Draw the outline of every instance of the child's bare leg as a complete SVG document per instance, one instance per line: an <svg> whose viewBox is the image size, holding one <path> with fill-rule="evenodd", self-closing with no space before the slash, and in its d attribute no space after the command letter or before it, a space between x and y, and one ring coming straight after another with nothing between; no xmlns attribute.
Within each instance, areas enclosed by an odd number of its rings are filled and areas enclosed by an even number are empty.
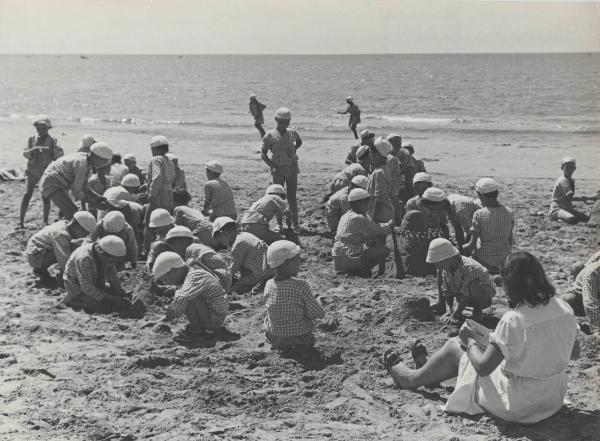
<svg viewBox="0 0 600 441"><path fill-rule="evenodd" d="M49 222L49 217L51 206L51 201L49 197L42 197L43 207L43 219L46 226Z"/></svg>

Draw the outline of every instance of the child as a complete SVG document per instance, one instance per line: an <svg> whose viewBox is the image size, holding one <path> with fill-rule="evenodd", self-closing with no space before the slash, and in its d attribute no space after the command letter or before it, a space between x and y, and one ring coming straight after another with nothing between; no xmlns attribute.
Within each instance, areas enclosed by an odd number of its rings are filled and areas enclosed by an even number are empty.
<svg viewBox="0 0 600 441"><path fill-rule="evenodd" d="M445 193L441 189L434 187L429 187L423 193L416 203L414 209L422 213L425 225L431 238L438 237L450 238L450 231L448 225L448 219L453 227L456 242L461 248L464 242L464 233L462 227L454 215L451 209Z"/></svg>
<svg viewBox="0 0 600 441"><path fill-rule="evenodd" d="M137 191L140 186L141 182L135 174L129 173L122 180L120 185L108 188L103 195L110 207L123 213L127 222L134 230L135 236L138 241L138 245L144 242L140 234L143 230L144 212L144 206L137 202L139 197ZM103 210L99 210L99 218L101 218L107 213Z"/></svg>
<svg viewBox="0 0 600 441"><path fill-rule="evenodd" d="M408 211L417 209L417 203L428 188L433 187L432 178L428 173L423 172L419 172L414 175L412 181L412 189L414 190L415 196L411 197L406 203L406 210Z"/></svg>
<svg viewBox="0 0 600 441"><path fill-rule="evenodd" d="M27 159L26 176L26 191L21 202L19 224L21 228L24 228L24 219L35 187L40 180L44 172L49 164L63 155L63 150L58 144L56 138L51 137L48 132L52 127L50 119L45 115L40 115L35 119L33 124L38 135L30 137L23 155ZM42 195L43 207L43 215L44 223L48 224L50 208L50 197Z"/></svg>
<svg viewBox="0 0 600 441"><path fill-rule="evenodd" d="M185 313L189 322L183 331L174 336L174 340L180 343L194 343L216 337L223 329L223 324L228 311L228 303L225 291L216 277L204 269L196 266L186 264L178 254L167 251L159 255L152 270L153 278L155 282L167 285L177 286L172 303L167 308L166 313L162 321L173 321Z"/></svg>
<svg viewBox="0 0 600 441"><path fill-rule="evenodd" d="M458 249L453 246L451 242L443 238L437 238L431 241L426 259L428 263L432 263L441 274L442 282L438 292L438 304L433 307L440 312L446 308L444 301L450 308L450 312L446 319L448 323L456 325L463 321L462 311L468 306L472 307L472 319L479 322L482 317L482 310L491 306L492 298L495 294L495 287L487 269L473 259L460 255ZM458 302L456 310L452 312L455 297Z"/></svg>
<svg viewBox="0 0 600 441"><path fill-rule="evenodd" d="M213 224L208 218L203 215L201 211L185 205L177 205L174 210L175 224L184 226L190 229L199 241L215 250L219 250L219 243L213 238Z"/></svg>
<svg viewBox="0 0 600 441"><path fill-rule="evenodd" d="M218 217L213 224L213 234L215 238L222 246L227 248L231 247L232 263L230 268L230 272L233 279L237 274L239 270L241 276L233 282L231 290L238 294L246 293L252 290L254 286L260 285L265 281L272 276L272 274L267 264L267 247L266 243L255 236L247 232L242 232L238 234L236 223L233 219L225 217Z"/></svg>
<svg viewBox="0 0 600 441"><path fill-rule="evenodd" d="M470 233L472 225L473 215L478 209L483 208L483 206L480 200L454 193L448 195L447 199L450 205L451 211L461 226L466 235L465 239L468 243L470 239Z"/></svg>
<svg viewBox="0 0 600 441"><path fill-rule="evenodd" d="M584 201L591 198L585 197L575 197L575 181L572 177L576 169L576 160L571 157L564 157L561 161L561 168L564 174L558 178L554 186L549 216L551 220L559 220L569 224L574 224L578 222L587 222L589 217L583 213L577 210L573 206L572 201Z"/></svg>
<svg viewBox="0 0 600 441"><path fill-rule="evenodd" d="M600 339L600 260L594 260L590 259L585 265L582 270L578 273L572 286L566 294L562 296L562 300L566 301L572 308L576 316L587 316L589 321L591 333Z"/></svg>
<svg viewBox="0 0 600 441"><path fill-rule="evenodd" d="M174 225L174 220L167 210L159 208L155 210L150 217L147 229L144 236L144 241L149 243L147 256L149 257L154 241L162 241L165 237L167 233Z"/></svg>
<svg viewBox="0 0 600 441"><path fill-rule="evenodd" d="M227 182L220 177L223 172L223 167L218 161L209 161L206 165L206 176L208 180L204 185L204 191L205 199L204 206L202 210L203 215L209 217L212 222L218 217L226 216L237 220L236 210L233 193Z"/></svg>
<svg viewBox="0 0 600 441"><path fill-rule="evenodd" d="M367 129L363 129L360 134L361 143L357 145L352 146L350 150L347 154L347 156L345 160L345 164L349 165L350 164L359 162L357 153L359 148L362 146L368 146L372 144L375 137L375 134L371 131Z"/></svg>
<svg viewBox="0 0 600 441"><path fill-rule="evenodd" d="M167 156L173 162L175 169L174 191L182 190L187 192L187 185L186 181L185 172L179 167L178 162L178 157L172 153L168 153Z"/></svg>
<svg viewBox="0 0 600 441"><path fill-rule="evenodd" d="M123 156L123 162L128 168L128 172L137 176L140 182L144 182L145 178L143 173L141 169L137 165L137 161L135 155L128 153Z"/></svg>
<svg viewBox="0 0 600 441"><path fill-rule="evenodd" d="M341 189L349 186L351 181L353 177L360 175L365 175L368 173L360 163L354 163L347 166L333 178L329 185L329 190L328 197Z"/></svg>
<svg viewBox="0 0 600 441"><path fill-rule="evenodd" d="M470 241L465 247L466 254L473 252L473 257L489 270L491 274L499 274L506 257L510 254L513 243L513 230L515 222L512 211L498 202L498 185L492 178L483 178L476 182L476 190L483 206L473 214Z"/></svg>
<svg viewBox="0 0 600 441"><path fill-rule="evenodd" d="M129 169L126 165L122 163L122 158L120 154L113 154L111 161L110 174L110 186L120 185L123 177L129 173Z"/></svg>
<svg viewBox="0 0 600 441"><path fill-rule="evenodd" d="M341 217L338 227L332 251L335 269L339 273L357 274L371 276L371 268L384 263L389 254L389 250L385 244L385 238L391 231L393 224L393 219L383 224L378 224L369 219L365 214L371 197L366 190L358 188L350 191L348 198L350 210ZM382 236L383 240L376 241ZM366 243L368 248L364 249Z"/></svg>
<svg viewBox="0 0 600 441"><path fill-rule="evenodd" d="M93 135L87 134L82 136L80 146L77 150L77 152L89 153L90 149L93 144L97 142Z"/></svg>
<svg viewBox="0 0 600 441"><path fill-rule="evenodd" d="M300 247L292 242L283 240L275 242L269 246L267 253L268 265L275 270L275 277L266 283L265 292L267 315L264 322L264 327L266 338L274 349L284 350L296 347L309 348L314 346L315 341L313 333L313 320L323 318L325 314L321 305L314 297L307 282L294 277L298 275L300 264Z"/></svg>
<svg viewBox="0 0 600 441"><path fill-rule="evenodd" d="M25 251L28 261L40 283L50 283L54 282L48 271L49 266L57 262L59 272L57 280L62 280L62 276L73 247L72 240L84 238L95 230L97 225L96 220L91 213L84 211L79 211L74 214L72 221L61 220L45 227L33 235L29 240Z"/></svg>
<svg viewBox="0 0 600 441"><path fill-rule="evenodd" d="M109 235L113 235L122 239L126 246L126 261L130 262L132 268L136 268L139 248L135 233L132 227L127 223L124 215L118 211L109 211L106 215L98 224L96 229L90 236L90 241L94 242L103 237Z"/></svg>
<svg viewBox="0 0 600 441"><path fill-rule="evenodd" d="M326 214L326 218L329 228L332 233L335 233L342 215L346 213L350 208L348 197L350 191L355 188L359 188L366 189L368 185L368 177L361 175L359 175L352 178L350 186L341 189L329 197L329 198L325 205Z"/></svg>
<svg viewBox="0 0 600 441"><path fill-rule="evenodd" d="M368 215L376 222L387 222L394 217L394 207L391 198L391 192L392 178L390 170L387 164L387 158L391 151L391 144L382 137L378 137L374 142L374 146L369 149L369 154L373 170L369 177L369 181L367 190L372 197L369 200Z"/></svg>
<svg viewBox="0 0 600 441"><path fill-rule="evenodd" d="M250 94L249 100L249 113L251 113L255 121L254 125L260 133L261 138L265 136L265 131L263 127L264 121L263 111L265 110L267 106L259 101L258 100L255 94Z"/></svg>
<svg viewBox="0 0 600 441"><path fill-rule="evenodd" d="M401 176L399 194L400 199L404 204L413 194L413 189L412 184L415 173L415 168L410 153L403 145L401 136L392 132L386 138L392 146L392 155L398 159L400 167Z"/></svg>
<svg viewBox="0 0 600 441"><path fill-rule="evenodd" d="M125 243L118 237L110 235L102 238L96 242L84 244L74 251L67 262L63 278L67 293L63 302L67 305L77 310L82 309L86 312L104 314L123 311L129 309L131 305L125 298L126 294L118 277L116 266L124 261L126 253Z"/></svg>
<svg viewBox="0 0 600 441"><path fill-rule="evenodd" d="M253 234L267 244L270 244L277 240L284 239L280 233L283 227L283 216L287 215L288 227L291 223L291 217L285 202L286 192L284 188L278 184L272 184L267 189L265 195L254 203L246 213L242 217L241 224L243 231ZM270 220L275 217L278 225L278 231L272 231L270 228Z"/></svg>

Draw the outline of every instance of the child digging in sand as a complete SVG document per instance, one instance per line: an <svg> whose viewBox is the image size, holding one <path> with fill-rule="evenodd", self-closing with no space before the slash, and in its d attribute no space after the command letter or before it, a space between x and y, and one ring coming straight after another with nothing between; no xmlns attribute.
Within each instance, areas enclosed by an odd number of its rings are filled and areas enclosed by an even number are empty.
<svg viewBox="0 0 600 441"><path fill-rule="evenodd" d="M272 184L267 189L265 195L252 204L249 210L244 213L241 221L241 225L243 230L256 236L267 244L270 244L277 240L281 240L285 237L280 233L283 228L283 216L287 217L288 230L292 223L291 214L288 209L285 201L286 197L286 190L280 184ZM270 220L276 217L278 231L274 231L270 229Z"/></svg>
<svg viewBox="0 0 600 441"><path fill-rule="evenodd" d="M286 350L297 348L307 349L314 346L315 340L313 333L314 326L313 321L325 316L322 306L313 295L307 282L296 278L300 267L300 247L292 242L283 240L275 242L269 246L267 253L268 266L274 269L275 277L266 283L265 292L267 315L264 322L264 328L266 337L273 349Z"/></svg>
<svg viewBox="0 0 600 441"><path fill-rule="evenodd" d="M342 215L346 213L350 208L348 200L349 192L355 188L361 188L366 190L368 183L368 177L361 175L352 178L350 186L341 189L329 197L325 205L326 217L327 223L331 232L335 233Z"/></svg>
<svg viewBox="0 0 600 441"><path fill-rule="evenodd" d="M172 303L167 307L165 316L161 321L174 321L179 317L185 314L189 321L184 330L174 336L174 340L180 343L190 344L217 337L228 332L222 327L228 310L228 302L225 291L216 277L201 267L186 264L178 254L167 251L158 256L152 271L154 281L166 285L173 285L177 287Z"/></svg>
<svg viewBox="0 0 600 441"><path fill-rule="evenodd" d="M451 242L443 238L436 238L430 242L427 258L427 263L432 263L441 274L442 282L439 291L438 304L433 307L439 312L445 312L446 303L451 310L444 321L454 325L460 324L463 320L463 310L468 306L472 307L472 319L479 322L482 317L482 310L491 306L492 298L495 294L494 284L486 268L471 258L460 255L458 249L453 246ZM458 302L456 310L452 312L455 297Z"/></svg>

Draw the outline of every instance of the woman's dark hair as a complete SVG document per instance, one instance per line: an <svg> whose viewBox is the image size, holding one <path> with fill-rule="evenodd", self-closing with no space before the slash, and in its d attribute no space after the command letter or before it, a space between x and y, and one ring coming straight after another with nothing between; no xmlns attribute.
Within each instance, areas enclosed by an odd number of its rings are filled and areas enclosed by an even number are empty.
<svg viewBox="0 0 600 441"><path fill-rule="evenodd" d="M187 205L191 200L191 196L188 191L184 190L174 190L173 193L174 205L176 206Z"/></svg>
<svg viewBox="0 0 600 441"><path fill-rule="evenodd" d="M122 158L120 154L113 154L112 157L111 162L114 164L118 163L120 164L122 160Z"/></svg>
<svg viewBox="0 0 600 441"><path fill-rule="evenodd" d="M501 273L504 289L508 297L508 303L511 309L526 303L532 306L548 303L549 299L555 295L555 288L548 279L540 262L531 253L523 251L518 251L510 254L507 258Z"/></svg>

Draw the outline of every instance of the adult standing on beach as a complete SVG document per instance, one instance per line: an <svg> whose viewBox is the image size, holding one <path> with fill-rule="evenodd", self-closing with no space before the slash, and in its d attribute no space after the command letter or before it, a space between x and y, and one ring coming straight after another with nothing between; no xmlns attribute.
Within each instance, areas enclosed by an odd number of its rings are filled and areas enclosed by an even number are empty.
<svg viewBox="0 0 600 441"><path fill-rule="evenodd" d="M348 105L347 109L343 112L338 112L338 114L348 114L350 115L348 124L350 128L354 135L355 139L358 139L358 135L356 130L357 126L361 121L360 116L361 112L358 106L353 102L353 98L350 96L346 98L346 102Z"/></svg>
<svg viewBox="0 0 600 441"><path fill-rule="evenodd" d="M262 157L263 161L270 167L273 181L274 184L285 185L294 229L299 230L298 218L297 193L298 157L295 151L302 146L302 140L295 130L288 130L291 119L291 110L285 107L280 107L276 112L275 120L277 124L276 128L269 130L263 138ZM271 151L272 155L269 159L268 152Z"/></svg>
<svg viewBox="0 0 600 441"><path fill-rule="evenodd" d="M251 113L254 118L255 122L255 126L258 130L262 138L265 136L265 131L262 126L264 123L263 111L267 106L259 101L257 99L256 94L251 94L249 98L250 98L249 107L249 113Z"/></svg>
<svg viewBox="0 0 600 441"><path fill-rule="evenodd" d="M38 134L29 138L27 147L23 153L24 157L28 159L26 170L26 191L21 202L19 224L21 228L24 228L24 219L35 187L40 180L46 168L53 160L57 159L63 155L63 150L58 145L56 138L51 137L48 132L52 125L48 116L44 115L38 115L33 124ZM50 209L50 198L42 196L43 206L43 215L44 223L48 225L48 220Z"/></svg>

